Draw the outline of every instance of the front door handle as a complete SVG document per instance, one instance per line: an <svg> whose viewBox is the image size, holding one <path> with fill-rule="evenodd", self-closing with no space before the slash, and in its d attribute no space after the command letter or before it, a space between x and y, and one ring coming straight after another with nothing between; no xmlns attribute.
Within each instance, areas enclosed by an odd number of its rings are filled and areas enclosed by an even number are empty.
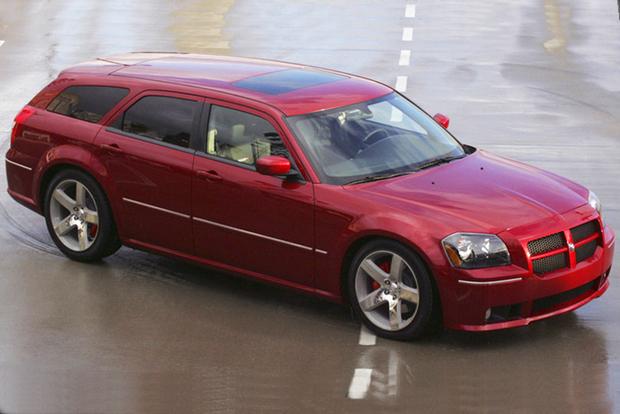
<svg viewBox="0 0 620 414"><path fill-rule="evenodd" d="M201 179L203 179L209 181L221 181L222 177L214 170L197 170L196 175Z"/></svg>
<svg viewBox="0 0 620 414"><path fill-rule="evenodd" d="M122 152L122 150L119 146L118 144L114 143L110 144L102 144L101 147L103 149L110 152L116 152L114 153Z"/></svg>

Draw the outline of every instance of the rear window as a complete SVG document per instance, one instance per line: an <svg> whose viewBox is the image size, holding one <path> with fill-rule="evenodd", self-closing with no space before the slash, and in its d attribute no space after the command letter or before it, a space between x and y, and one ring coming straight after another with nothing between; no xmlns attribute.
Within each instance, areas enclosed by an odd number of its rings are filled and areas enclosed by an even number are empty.
<svg viewBox="0 0 620 414"><path fill-rule="evenodd" d="M89 122L96 123L129 93L129 90L125 88L102 86L71 86L66 89L50 102L46 110Z"/></svg>

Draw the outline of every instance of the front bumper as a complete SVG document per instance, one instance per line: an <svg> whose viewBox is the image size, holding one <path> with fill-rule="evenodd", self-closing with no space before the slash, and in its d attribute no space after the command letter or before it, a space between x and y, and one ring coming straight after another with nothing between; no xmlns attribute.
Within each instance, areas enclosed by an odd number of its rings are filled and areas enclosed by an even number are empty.
<svg viewBox="0 0 620 414"><path fill-rule="evenodd" d="M602 241L590 258L579 263L573 268L563 269L541 277L522 267L515 265L469 271L451 269L443 276L451 281L448 291L453 300L451 305L444 304L444 324L447 328L470 331L485 331L524 326L532 322L574 310L603 294L609 286L609 277L614 252L615 236L610 227L604 227Z"/></svg>

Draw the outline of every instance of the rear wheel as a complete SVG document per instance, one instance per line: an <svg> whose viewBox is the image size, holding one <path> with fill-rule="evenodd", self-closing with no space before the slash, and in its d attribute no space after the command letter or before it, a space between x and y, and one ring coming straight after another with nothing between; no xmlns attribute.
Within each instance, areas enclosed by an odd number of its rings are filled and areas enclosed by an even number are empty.
<svg viewBox="0 0 620 414"><path fill-rule="evenodd" d="M88 175L78 170L69 169L60 172L52 178L47 189L45 197L45 217L49 233L57 246L65 255L74 260L87 262L98 260L115 252L120 246L110 209L105 195L95 180Z"/></svg>
<svg viewBox="0 0 620 414"><path fill-rule="evenodd" d="M365 245L355 256L350 267L348 277L348 292L354 312L373 332L380 336L392 339L409 340L422 336L430 327L433 313L434 299L431 277L420 258L414 253L399 243L389 240L376 240Z"/></svg>

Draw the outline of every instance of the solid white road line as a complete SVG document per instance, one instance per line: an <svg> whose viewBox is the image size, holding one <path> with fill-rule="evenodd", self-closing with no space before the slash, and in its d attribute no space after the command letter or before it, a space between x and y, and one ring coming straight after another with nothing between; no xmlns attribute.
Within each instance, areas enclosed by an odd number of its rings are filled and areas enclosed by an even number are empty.
<svg viewBox="0 0 620 414"><path fill-rule="evenodd" d="M406 76L397 76L397 78L395 88L398 92L405 92L407 88L407 81L408 77Z"/></svg>
<svg viewBox="0 0 620 414"><path fill-rule="evenodd" d="M376 343L376 336L371 332L363 325L362 324L360 331L359 341L359 345L368 346L374 346Z"/></svg>
<svg viewBox="0 0 620 414"><path fill-rule="evenodd" d="M403 29L402 36L402 40L405 41L412 41L413 37L413 28L411 27L404 27Z"/></svg>
<svg viewBox="0 0 620 414"><path fill-rule="evenodd" d="M350 399L363 399L366 395L370 386L371 382L372 373L373 369L363 368L356 368L352 379L349 388L347 397Z"/></svg>
<svg viewBox="0 0 620 414"><path fill-rule="evenodd" d="M410 65L411 51L409 50L401 50L400 55L399 62L399 66L408 66Z"/></svg>
<svg viewBox="0 0 620 414"><path fill-rule="evenodd" d="M405 13L405 17L410 18L414 18L416 14L416 5L414 4L407 4L406 6Z"/></svg>

